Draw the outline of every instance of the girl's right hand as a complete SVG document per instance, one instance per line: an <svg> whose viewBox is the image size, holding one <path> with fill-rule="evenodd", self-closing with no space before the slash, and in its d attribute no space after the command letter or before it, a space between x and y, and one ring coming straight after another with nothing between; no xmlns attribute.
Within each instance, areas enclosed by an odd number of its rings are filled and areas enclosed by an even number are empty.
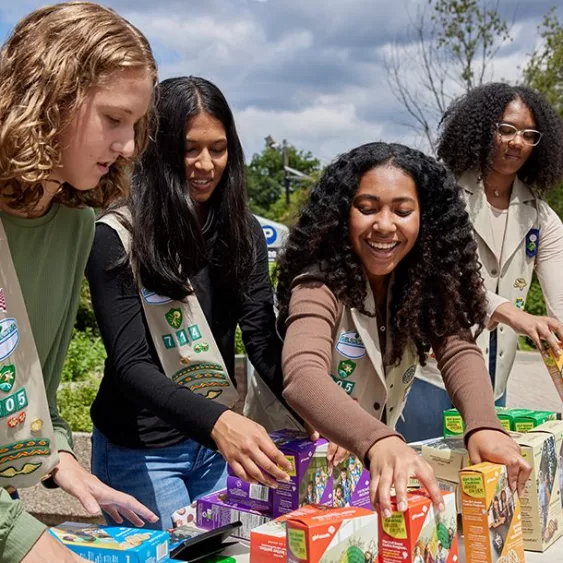
<svg viewBox="0 0 563 563"><path fill-rule="evenodd" d="M386 518L391 516L392 512L390 497L393 484L395 488L397 510L404 513L407 509L407 488L409 477L415 477L428 492L436 508L442 513L445 509L441 492L431 466L399 437L392 436L378 441L368 450L367 457L369 461L371 478L370 487L370 498L373 505L378 503L382 514Z"/></svg>
<svg viewBox="0 0 563 563"><path fill-rule="evenodd" d="M291 471L291 464L284 455L275 445L266 431L262 426L247 418L227 409L218 419L211 433L211 437L215 442L219 451L238 477L250 483L260 483L269 487L278 488L275 479L289 482L290 478L286 471Z"/></svg>

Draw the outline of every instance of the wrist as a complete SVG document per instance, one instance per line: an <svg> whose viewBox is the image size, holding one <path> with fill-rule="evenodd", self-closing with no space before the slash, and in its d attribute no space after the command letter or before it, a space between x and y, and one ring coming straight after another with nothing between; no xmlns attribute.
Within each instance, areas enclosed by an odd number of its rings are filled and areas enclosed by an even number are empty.
<svg viewBox="0 0 563 563"><path fill-rule="evenodd" d="M505 324L513 328L513 324L516 318L520 315L525 314L524 312L514 306L512 303L507 302L500 305L493 313L492 318L495 322Z"/></svg>

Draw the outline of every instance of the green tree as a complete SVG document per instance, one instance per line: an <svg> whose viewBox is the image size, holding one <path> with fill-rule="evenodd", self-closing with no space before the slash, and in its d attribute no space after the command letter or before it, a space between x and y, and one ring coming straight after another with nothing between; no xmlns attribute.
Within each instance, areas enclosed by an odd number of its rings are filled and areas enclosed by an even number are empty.
<svg viewBox="0 0 563 563"><path fill-rule="evenodd" d="M284 187L283 153L281 147L271 147L266 143L262 153L255 154L247 168L247 190L250 208L255 213L276 221L282 213L278 208L273 217L270 210L279 201L285 198ZM320 169L320 161L313 156L311 152L298 150L293 145L288 145L288 166L310 176ZM291 185L292 191L296 192L307 188L310 183L292 180Z"/></svg>
<svg viewBox="0 0 563 563"><path fill-rule="evenodd" d="M545 16L543 22L538 28L542 42L541 46L533 53L523 73L525 83L543 93L563 118L563 26L557 16L555 6Z"/></svg>
<svg viewBox="0 0 563 563"><path fill-rule="evenodd" d="M496 0L428 0L426 7L421 9L411 24L409 43L397 42L392 45L385 58L388 83L393 94L405 110L409 120L405 124L424 136L431 149L435 149L437 125L453 97L479 85L491 78L491 63L500 48L511 39L509 26L499 15Z"/></svg>

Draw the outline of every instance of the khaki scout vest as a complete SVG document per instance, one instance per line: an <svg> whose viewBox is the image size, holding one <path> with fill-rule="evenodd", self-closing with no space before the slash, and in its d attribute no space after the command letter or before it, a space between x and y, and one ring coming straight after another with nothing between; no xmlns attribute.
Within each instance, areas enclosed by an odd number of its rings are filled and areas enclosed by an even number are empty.
<svg viewBox="0 0 563 563"><path fill-rule="evenodd" d="M418 357L413 347L407 347L398 366L384 366L379 338L381 333L376 318L367 316L354 309L350 309L341 305L333 335L333 348L330 374L336 384L340 386L368 412L378 419L382 419L385 411L387 425L394 428L401 414L414 378ZM249 402L256 401L256 397L265 392L267 386L259 379L254 379L251 384L244 413L254 419L256 413L263 416L257 416L259 422L269 429L273 426L265 416L279 418L280 409L287 411L279 401L273 399L268 409L252 406ZM375 304L372 290L368 287L365 309L369 311L375 311ZM309 278L318 279L315 275L306 274L295 279L294 284ZM390 336L387 331L386 338L387 350L392 345Z"/></svg>
<svg viewBox="0 0 563 563"><path fill-rule="evenodd" d="M531 283L538 253L531 256L525 250L531 233L537 230L541 248L542 240L542 218L547 215L547 204L535 196L529 188L517 178L514 182L508 209L508 214L502 255L497 257L494 250L493 236L484 188L482 183L475 172L466 172L458 181L463 190L467 210L475 230L475 239L477 243L479 259L482 265L481 273L487 290L506 298L517 307L523 309ZM499 399L506 391L509 376L515 359L518 343L518 336L510 327L500 324L497 330L497 349L494 394L495 399ZM435 360L429 359L428 364L417 371L417 377L443 389L445 387ZM475 341L483 353L487 368L489 364L489 353L490 331L485 329Z"/></svg>
<svg viewBox="0 0 563 563"><path fill-rule="evenodd" d="M165 375L180 385L187 387L193 392L224 405L230 407L238 400L238 394L228 374L222 357L195 293L190 294L183 303L149 291L139 284L140 298L151 336ZM130 233L121 223L116 214L108 214L97 221L108 225L117 232L127 254L130 250ZM126 215L125 211L121 208L120 213Z"/></svg>
<svg viewBox="0 0 563 563"><path fill-rule="evenodd" d="M23 488L35 485L56 466L59 460L49 410L41 366L25 305L9 248L6 234L0 218L0 487L10 487Z"/></svg>

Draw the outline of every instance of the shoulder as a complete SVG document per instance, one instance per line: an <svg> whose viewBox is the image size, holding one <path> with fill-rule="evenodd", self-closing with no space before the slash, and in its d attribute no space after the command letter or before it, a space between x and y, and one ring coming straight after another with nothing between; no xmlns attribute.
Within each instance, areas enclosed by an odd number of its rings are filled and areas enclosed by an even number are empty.
<svg viewBox="0 0 563 563"><path fill-rule="evenodd" d="M298 314L317 313L317 314L322 312L335 320L339 315L343 307L339 302L333 292L322 281L309 277L304 276L297 279L292 286L289 310L290 315Z"/></svg>
<svg viewBox="0 0 563 563"><path fill-rule="evenodd" d="M74 247L78 249L90 249L94 238L95 220L95 214L93 209L88 207L82 208L73 208L60 204L55 219L58 230L72 234L73 235L65 238Z"/></svg>

